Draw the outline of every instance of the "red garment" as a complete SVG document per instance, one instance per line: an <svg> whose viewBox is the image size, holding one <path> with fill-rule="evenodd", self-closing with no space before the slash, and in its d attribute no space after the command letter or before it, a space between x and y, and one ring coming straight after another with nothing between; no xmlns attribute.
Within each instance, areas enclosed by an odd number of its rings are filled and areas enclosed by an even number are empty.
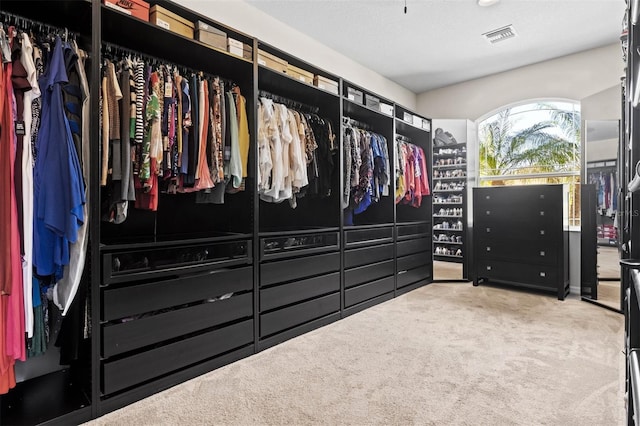
<svg viewBox="0 0 640 426"><path fill-rule="evenodd" d="M422 200L423 196L427 196L430 195L430 191L428 179L428 172L426 166L426 161L423 149L416 146L414 149L414 156L418 166L416 171L419 171L419 175L415 177L415 194L411 204L415 207L420 207Z"/></svg>

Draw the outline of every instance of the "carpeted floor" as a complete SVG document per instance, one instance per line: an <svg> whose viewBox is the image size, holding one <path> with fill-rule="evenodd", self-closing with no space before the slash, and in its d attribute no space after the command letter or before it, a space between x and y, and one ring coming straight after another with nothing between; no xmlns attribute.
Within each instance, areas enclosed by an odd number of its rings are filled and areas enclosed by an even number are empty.
<svg viewBox="0 0 640 426"><path fill-rule="evenodd" d="M432 284L160 393L93 421L89 425L353 425L617 425L623 424L624 402L623 316L574 298L562 302L551 296L486 285L474 287L470 284Z"/></svg>

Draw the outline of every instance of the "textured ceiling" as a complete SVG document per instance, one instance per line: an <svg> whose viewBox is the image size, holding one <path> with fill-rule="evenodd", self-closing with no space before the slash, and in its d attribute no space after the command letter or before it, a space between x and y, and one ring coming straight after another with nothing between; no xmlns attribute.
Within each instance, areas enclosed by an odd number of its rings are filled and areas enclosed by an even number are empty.
<svg viewBox="0 0 640 426"><path fill-rule="evenodd" d="M478 7L475 0L407 0L408 14L403 14L404 0L245 0L246 2L416 93L425 91L585 50L618 42L625 8L624 0L504 0L490 7ZM517 37L492 45L480 35L486 32L510 24L514 26Z"/></svg>

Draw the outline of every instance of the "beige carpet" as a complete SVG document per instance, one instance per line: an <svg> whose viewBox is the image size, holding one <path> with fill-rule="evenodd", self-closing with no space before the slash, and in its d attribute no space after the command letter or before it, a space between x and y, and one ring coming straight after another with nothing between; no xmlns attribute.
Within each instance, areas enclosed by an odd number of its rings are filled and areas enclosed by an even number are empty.
<svg viewBox="0 0 640 426"><path fill-rule="evenodd" d="M432 284L158 394L89 423L95 425L435 425L621 425L624 417L623 388L624 374L623 339L623 316L574 298L559 302L555 297L484 285L475 288L470 284Z"/></svg>

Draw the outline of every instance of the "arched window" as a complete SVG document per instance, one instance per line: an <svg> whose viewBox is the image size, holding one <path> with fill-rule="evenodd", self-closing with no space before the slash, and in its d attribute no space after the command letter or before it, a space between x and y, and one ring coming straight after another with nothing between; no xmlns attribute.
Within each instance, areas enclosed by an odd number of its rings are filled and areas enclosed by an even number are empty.
<svg viewBox="0 0 640 426"><path fill-rule="evenodd" d="M549 100L510 106L491 114L479 123L479 176L480 186L518 185L527 184L563 183L570 185L569 213L570 225L579 225L580 210L579 199L581 129L580 106L578 102Z"/></svg>

